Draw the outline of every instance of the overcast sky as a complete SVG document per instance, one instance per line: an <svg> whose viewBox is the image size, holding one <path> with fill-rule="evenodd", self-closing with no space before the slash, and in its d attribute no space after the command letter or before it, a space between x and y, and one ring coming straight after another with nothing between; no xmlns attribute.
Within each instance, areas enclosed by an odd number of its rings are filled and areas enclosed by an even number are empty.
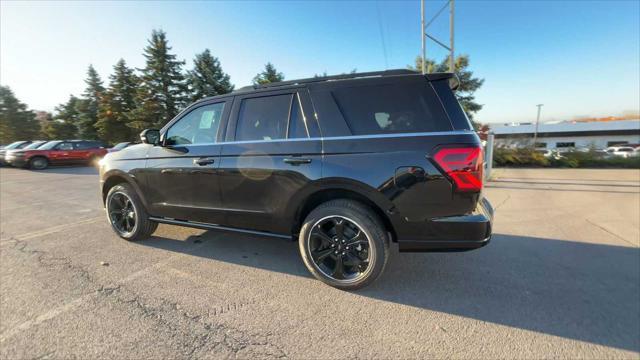
<svg viewBox="0 0 640 360"><path fill-rule="evenodd" d="M33 109L50 110L73 94L82 94L87 66L92 63L105 80L118 59L123 57L132 67L144 67L141 53L153 28L166 30L174 52L191 67L194 54L209 47L237 87L247 85L269 60L290 79L312 76L316 73L336 74L353 70L368 71L407 67L420 52L420 1L296 2L124 2L15 2L3 0L0 5L0 84L10 86L19 98ZM470 55L472 68L485 82L476 99L485 106L476 117L482 122L532 121L535 117L537 103L544 103L542 120L557 120L589 115L613 115L640 109L640 1L540 1L522 2L457 0L456 5L456 52ZM448 16L442 16L429 30L443 41L448 41ZM440 60L447 54L430 41L427 55ZM444 1L427 1L428 18L443 5Z"/></svg>

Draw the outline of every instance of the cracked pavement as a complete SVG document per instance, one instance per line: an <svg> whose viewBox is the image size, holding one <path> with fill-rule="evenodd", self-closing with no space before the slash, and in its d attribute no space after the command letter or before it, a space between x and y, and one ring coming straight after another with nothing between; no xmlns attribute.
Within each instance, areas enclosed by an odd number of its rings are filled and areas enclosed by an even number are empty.
<svg viewBox="0 0 640 360"><path fill-rule="evenodd" d="M128 358L133 359L178 358L512 358L638 358L640 347L640 170L495 170L495 181L488 184L484 193L497 208L493 240L487 247L473 252L444 254L399 254L394 246L385 274L371 287L352 293L332 289L311 278L300 260L295 243L258 237L161 225L151 240L131 244L116 237L109 228L99 199L97 174L93 168L55 168L40 172L0 168L0 359Z"/></svg>

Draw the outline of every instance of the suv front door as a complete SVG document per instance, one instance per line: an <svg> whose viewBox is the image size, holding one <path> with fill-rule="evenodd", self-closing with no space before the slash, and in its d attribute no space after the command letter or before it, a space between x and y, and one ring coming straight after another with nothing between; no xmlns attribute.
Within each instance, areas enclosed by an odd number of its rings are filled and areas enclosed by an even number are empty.
<svg viewBox="0 0 640 360"><path fill-rule="evenodd" d="M150 215L178 219L204 222L217 224L223 221L224 213L221 203L219 183L217 174L220 163L221 146L218 142L218 131L228 115L231 100L218 100L210 103L199 104L172 123L162 134L161 145L153 146L148 152L144 173L147 198Z"/></svg>
<svg viewBox="0 0 640 360"><path fill-rule="evenodd" d="M256 230L288 235L292 225L286 214L291 213L291 207L297 201L289 201L301 195L307 184L321 177L321 152L322 146L316 121L313 117L312 107L306 89L302 88L236 96L226 134L226 141L223 147L220 169L220 181L223 203L228 213L226 224L232 227Z"/></svg>
<svg viewBox="0 0 640 360"><path fill-rule="evenodd" d="M62 142L57 144L53 149L49 151L48 157L50 162L57 164L69 164L73 162L69 160L71 155L70 154L74 151L74 146L72 142Z"/></svg>

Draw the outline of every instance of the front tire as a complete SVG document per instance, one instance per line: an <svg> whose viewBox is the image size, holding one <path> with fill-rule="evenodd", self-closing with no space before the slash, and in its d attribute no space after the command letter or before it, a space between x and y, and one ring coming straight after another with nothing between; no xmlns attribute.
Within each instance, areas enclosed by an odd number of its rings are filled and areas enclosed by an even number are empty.
<svg viewBox="0 0 640 360"><path fill-rule="evenodd" d="M49 162L47 158L40 156L36 156L38 157L34 157L29 160L29 168L35 170L43 170L47 168L49 164Z"/></svg>
<svg viewBox="0 0 640 360"><path fill-rule="evenodd" d="M302 258L307 268L316 278L329 285L344 290L354 290L367 286L377 279L383 271L388 258L389 241L386 229L377 215L368 207L356 201L344 199L339 199L323 203L311 212L305 220L300 232L299 247Z"/></svg>
<svg viewBox="0 0 640 360"><path fill-rule="evenodd" d="M123 183L115 186L110 189L107 195L105 205L108 220L116 234L122 238L129 241L137 241L147 239L157 229L158 223L149 220L149 216L137 194L129 184Z"/></svg>

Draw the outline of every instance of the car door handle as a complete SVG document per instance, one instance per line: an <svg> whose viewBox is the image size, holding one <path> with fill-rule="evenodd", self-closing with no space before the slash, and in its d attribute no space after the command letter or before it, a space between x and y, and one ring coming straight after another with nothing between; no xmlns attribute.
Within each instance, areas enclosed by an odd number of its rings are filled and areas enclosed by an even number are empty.
<svg viewBox="0 0 640 360"><path fill-rule="evenodd" d="M306 158L300 158L294 157L292 158L285 158L283 161L288 164L296 166L302 164L306 164L311 163L312 159Z"/></svg>
<svg viewBox="0 0 640 360"><path fill-rule="evenodd" d="M193 162L196 165L203 166L213 164L215 161L215 159L210 157L204 157L202 158L194 159Z"/></svg>

